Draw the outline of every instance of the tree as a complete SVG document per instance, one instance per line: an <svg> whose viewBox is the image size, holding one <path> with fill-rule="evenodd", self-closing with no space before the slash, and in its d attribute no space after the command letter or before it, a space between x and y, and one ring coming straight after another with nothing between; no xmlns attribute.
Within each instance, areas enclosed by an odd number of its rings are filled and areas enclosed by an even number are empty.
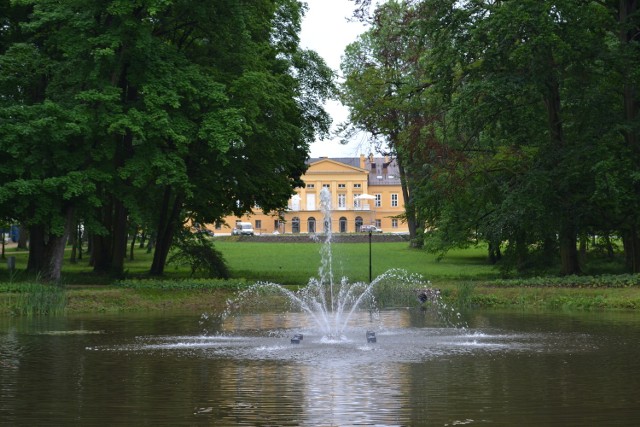
<svg viewBox="0 0 640 427"><path fill-rule="evenodd" d="M2 67L12 71L2 83L2 116L9 124L2 129L2 153L13 162L5 165L4 185L0 189L0 205L33 227L30 262L37 271L46 260L45 250L32 242L59 240L62 249L74 216L81 217L92 238L92 263L96 272L122 275L130 218L148 218L157 230L152 274L162 274L175 231L187 221L212 222L230 212L243 213L258 205L267 210L282 208L304 171L307 149L315 134L328 131L328 115L318 106L332 91L332 73L316 54L299 49L297 35L303 7L294 0L231 1L152 0L137 2L118 0L60 2L25 0L4 6L18 17L3 39ZM26 157L21 154L35 151L35 146L44 147L39 156ZM25 169L34 177L24 181Z"/></svg>
<svg viewBox="0 0 640 427"><path fill-rule="evenodd" d="M345 80L342 86L342 101L350 108L349 123L342 128L346 136L359 131L370 134L379 152L393 155L397 159L405 204L406 218L412 242L416 243L417 227L421 221L417 218L412 187L414 179L411 163L418 140L422 138L421 131L431 119L432 112L425 99L425 91L431 84L424 74L420 62L428 49L416 29L415 23L417 10L408 2L389 1L376 10L371 28L347 48L342 65Z"/></svg>
<svg viewBox="0 0 640 427"><path fill-rule="evenodd" d="M77 206L95 201L92 185L89 178L90 171L82 170L83 161L86 151L80 144L83 125L76 109L64 104L60 98L49 95L61 62L61 53L43 43L43 36L34 37L24 22L35 13L30 4L2 2L5 18L0 35L0 66L3 70L0 79L0 151L3 160L0 169L2 184L0 188L0 209L29 228L30 237L28 271L39 274L45 280L59 280L63 252L70 224Z"/></svg>
<svg viewBox="0 0 640 427"><path fill-rule="evenodd" d="M632 143L623 147L621 135L637 129L637 111L624 115L616 102L615 80L636 85L634 67L629 66L637 35L632 17L619 28L612 19L615 3L574 0L537 1L461 2L452 0L416 1L403 2L401 8L393 1L377 8L373 16L373 29L352 49L351 80L347 79L347 92L358 93L350 98L354 121L372 132L400 136L392 144L400 152L405 149L405 165L410 172L411 198L418 216L427 222L426 246L437 251L481 240L488 242L492 259L502 254L496 250L506 241L508 259L521 268L532 265L534 255L557 253L563 275L582 271L576 245L578 236L591 231L606 232L623 227L631 232L625 241L633 242L633 226L626 214L635 203ZM609 34L617 27L632 44L624 47L625 55L618 54ZM394 45L403 47L385 62L381 52L393 52ZM635 2L622 2L626 12L634 8ZM369 2L356 0L357 5L367 8Z"/></svg>

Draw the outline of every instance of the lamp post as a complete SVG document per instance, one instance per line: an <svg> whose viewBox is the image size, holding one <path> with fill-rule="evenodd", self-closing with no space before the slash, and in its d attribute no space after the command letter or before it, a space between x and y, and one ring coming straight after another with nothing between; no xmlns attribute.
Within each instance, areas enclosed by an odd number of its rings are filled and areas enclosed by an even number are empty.
<svg viewBox="0 0 640 427"><path fill-rule="evenodd" d="M370 229L368 230L369 236L369 283L371 283L372 279L372 267L371 250L372 230ZM376 198L375 196L368 194L364 193L356 196L355 197L358 201L363 200L375 200ZM373 217L371 217L371 225L373 225ZM373 212L371 212L371 215L373 215ZM370 206L369 209L371 211Z"/></svg>
<svg viewBox="0 0 640 427"><path fill-rule="evenodd" d="M372 281L372 248L371 244L372 240L372 231L370 228L368 233L369 237L369 283L373 282Z"/></svg>

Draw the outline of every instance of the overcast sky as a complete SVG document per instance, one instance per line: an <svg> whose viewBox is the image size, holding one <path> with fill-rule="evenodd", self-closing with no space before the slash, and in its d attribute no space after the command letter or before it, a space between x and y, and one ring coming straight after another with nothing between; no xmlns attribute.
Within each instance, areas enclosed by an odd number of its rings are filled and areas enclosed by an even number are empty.
<svg viewBox="0 0 640 427"><path fill-rule="evenodd" d="M354 9L354 3L348 0L306 0L308 10L302 23L301 38L302 47L316 51L324 58L328 66L339 72L340 63L345 47L357 38L366 28L358 22L349 21ZM347 145L340 145L338 137L330 140L317 141L311 145L310 157L326 156L331 157L357 157L360 153L368 155L369 149L366 141L360 138L351 142ZM332 101L325 106L326 110L330 113L333 119L333 130L337 123L344 122L348 116L348 110L338 102Z"/></svg>

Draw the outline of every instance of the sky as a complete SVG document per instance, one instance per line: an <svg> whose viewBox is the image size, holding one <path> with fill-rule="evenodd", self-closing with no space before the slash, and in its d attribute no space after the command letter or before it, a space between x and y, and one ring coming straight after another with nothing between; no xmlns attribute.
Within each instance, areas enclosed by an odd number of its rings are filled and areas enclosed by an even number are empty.
<svg viewBox="0 0 640 427"><path fill-rule="evenodd" d="M354 3L348 0L306 0L308 9L302 23L301 36L301 47L315 51L324 58L329 67L339 72L341 57L347 45L356 40L357 36L365 30L365 26L359 22L349 21L354 9ZM340 139L336 137L329 139L314 142L311 146L310 157L356 157L362 154L368 155L370 150L367 141L362 137L356 139L345 145L340 144ZM332 132L337 124L345 121L348 117L348 109L336 101L331 101L326 104L325 108L333 118Z"/></svg>

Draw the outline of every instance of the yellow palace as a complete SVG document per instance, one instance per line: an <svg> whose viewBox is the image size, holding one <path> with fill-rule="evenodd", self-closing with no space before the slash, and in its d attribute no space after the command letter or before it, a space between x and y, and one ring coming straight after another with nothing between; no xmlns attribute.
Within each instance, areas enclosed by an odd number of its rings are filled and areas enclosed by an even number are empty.
<svg viewBox="0 0 640 427"><path fill-rule="evenodd" d="M306 233L311 234L322 231L322 214L320 210L320 191L325 187L331 192L332 226L333 233L346 233L359 232L363 225L373 225L387 233L405 233L409 231L402 217L404 210L404 204L399 173L396 162L387 158L360 155L360 157L344 158L314 158L309 160L309 166L302 178L306 187L296 189L296 193L289 200L287 210L272 214L264 213L259 209L240 218L231 216L215 226L215 234L230 234L237 222L250 222L253 226L255 234L298 233Z"/></svg>

